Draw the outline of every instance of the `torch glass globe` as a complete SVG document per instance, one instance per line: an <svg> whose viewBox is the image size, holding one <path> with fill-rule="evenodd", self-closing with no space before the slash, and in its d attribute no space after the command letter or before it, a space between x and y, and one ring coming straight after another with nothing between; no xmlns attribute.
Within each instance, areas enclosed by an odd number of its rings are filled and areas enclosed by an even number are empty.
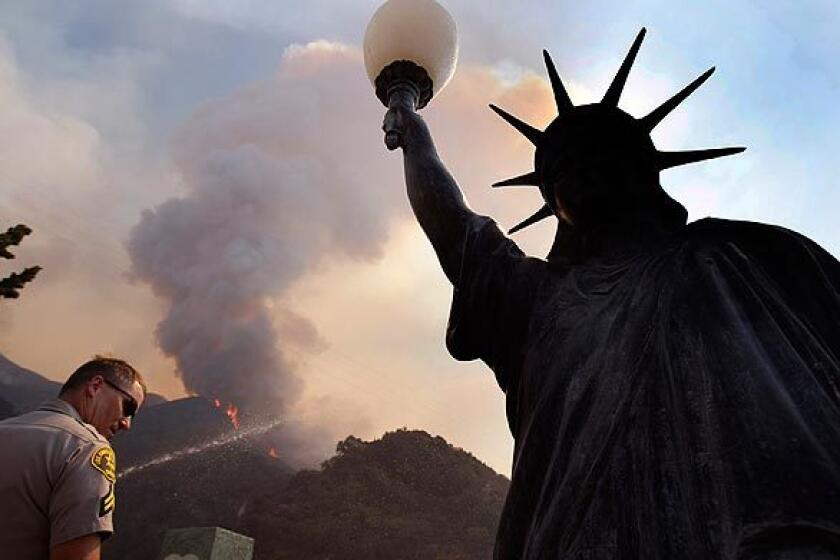
<svg viewBox="0 0 840 560"><path fill-rule="evenodd" d="M458 55L458 48L455 22L447 11L434 0L389 0L376 11L367 27L364 40L364 54L366 69L370 80L373 84L381 71L392 62L399 60L409 60L425 69L432 80L432 90L435 95L442 89L453 75Z"/></svg>

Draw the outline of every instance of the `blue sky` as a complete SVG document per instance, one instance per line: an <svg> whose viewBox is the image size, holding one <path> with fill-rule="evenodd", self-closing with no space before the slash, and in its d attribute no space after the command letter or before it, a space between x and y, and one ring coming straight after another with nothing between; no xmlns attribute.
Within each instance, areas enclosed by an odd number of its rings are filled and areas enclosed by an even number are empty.
<svg viewBox="0 0 840 560"><path fill-rule="evenodd" d="M0 350L22 364L58 379L93 352L111 351L132 358L149 372L153 387L173 397L184 393L177 357L160 350L159 325L177 306L152 279L138 277L126 244L145 214L176 198L206 209L214 199L201 198L218 182L206 170L221 170L256 192L282 191L287 198L276 198L277 230L267 218L261 229L234 230L244 237L231 250L238 271L260 261L268 264L248 279L274 326L282 356L306 387L295 413L312 425L342 422L364 438L404 425L427 428L470 450L505 473L511 444L505 430L502 399L483 365L454 363L442 347L450 291L403 200L400 161L382 148L378 122L383 112L366 82L358 50L366 24L379 2L352 0L293 2L206 0L0 2L0 122L6 126L7 141L0 143L0 210L5 221L26 221L37 230L19 251L20 266L37 261L46 271L19 302L7 303L0 324ZM621 107L640 117L710 67L718 72L656 131L654 139L661 150L746 145L745 155L664 172L661 182L695 219L709 215L774 223L805 233L837 256L840 244L835 218L840 205L834 178L840 123L839 5L829 1L787 2L525 2L451 0L444 3L458 24L461 56L455 80L425 112L445 159L475 207L510 227L539 203L527 194L489 192L488 183L529 169L531 152L486 109L487 101L505 103L548 124L546 89L540 49L549 49L576 103L597 101L641 26L649 31L626 88ZM304 208L362 232L345 240L327 223L285 224ZM552 233L547 225L519 237L524 249L540 254ZM277 246L261 253L260 232ZM262 283L268 269L284 281ZM43 352L44 335L52 351Z"/></svg>

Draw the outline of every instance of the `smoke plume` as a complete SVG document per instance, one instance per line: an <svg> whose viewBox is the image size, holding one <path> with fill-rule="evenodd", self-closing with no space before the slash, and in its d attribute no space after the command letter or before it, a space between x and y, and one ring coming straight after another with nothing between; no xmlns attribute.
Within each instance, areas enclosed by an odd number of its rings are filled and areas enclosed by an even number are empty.
<svg viewBox="0 0 840 560"><path fill-rule="evenodd" d="M379 124L385 109L378 105L364 74L358 51L324 42L288 48L277 76L202 107L175 136L173 153L186 193L145 212L130 236L128 247L136 277L148 283L156 295L168 304L166 315L156 328L159 347L174 359L188 391L236 405L246 417L284 416L301 397L303 384L296 372L296 359L325 345L311 321L292 311L283 294L326 259L374 259L380 255L392 214L402 199L397 164L384 158ZM295 435L286 433L281 440L295 440ZM302 429L292 421L286 429Z"/></svg>

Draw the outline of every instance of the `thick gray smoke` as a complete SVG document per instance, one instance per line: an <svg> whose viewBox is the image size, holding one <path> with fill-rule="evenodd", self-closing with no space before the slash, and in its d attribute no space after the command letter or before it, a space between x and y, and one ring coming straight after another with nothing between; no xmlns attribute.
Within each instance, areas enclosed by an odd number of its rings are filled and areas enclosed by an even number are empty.
<svg viewBox="0 0 840 560"><path fill-rule="evenodd" d="M384 110L375 100L358 52L322 42L288 50L277 76L202 107L175 137L173 152L187 193L144 213L130 236L129 249L136 277L148 283L169 308L157 328L157 340L162 350L175 359L187 390L237 405L245 415L282 417L301 396L303 385L295 372L292 350L311 350L324 343L308 319L292 312L283 297L288 288L327 258L373 259L380 255L395 208L404 208L398 162L385 157L379 126Z"/></svg>

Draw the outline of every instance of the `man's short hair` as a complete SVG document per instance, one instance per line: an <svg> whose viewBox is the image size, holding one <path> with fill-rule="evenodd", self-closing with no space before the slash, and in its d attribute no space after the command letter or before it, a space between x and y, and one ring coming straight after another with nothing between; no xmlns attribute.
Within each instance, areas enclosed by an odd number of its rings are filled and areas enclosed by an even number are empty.
<svg viewBox="0 0 840 560"><path fill-rule="evenodd" d="M120 359L96 355L93 359L82 365L73 372L62 387L59 394L60 395L83 386L96 375L102 375L105 379L122 387L129 388L136 382L141 386L144 396L147 392L147 387L140 373L125 361Z"/></svg>

